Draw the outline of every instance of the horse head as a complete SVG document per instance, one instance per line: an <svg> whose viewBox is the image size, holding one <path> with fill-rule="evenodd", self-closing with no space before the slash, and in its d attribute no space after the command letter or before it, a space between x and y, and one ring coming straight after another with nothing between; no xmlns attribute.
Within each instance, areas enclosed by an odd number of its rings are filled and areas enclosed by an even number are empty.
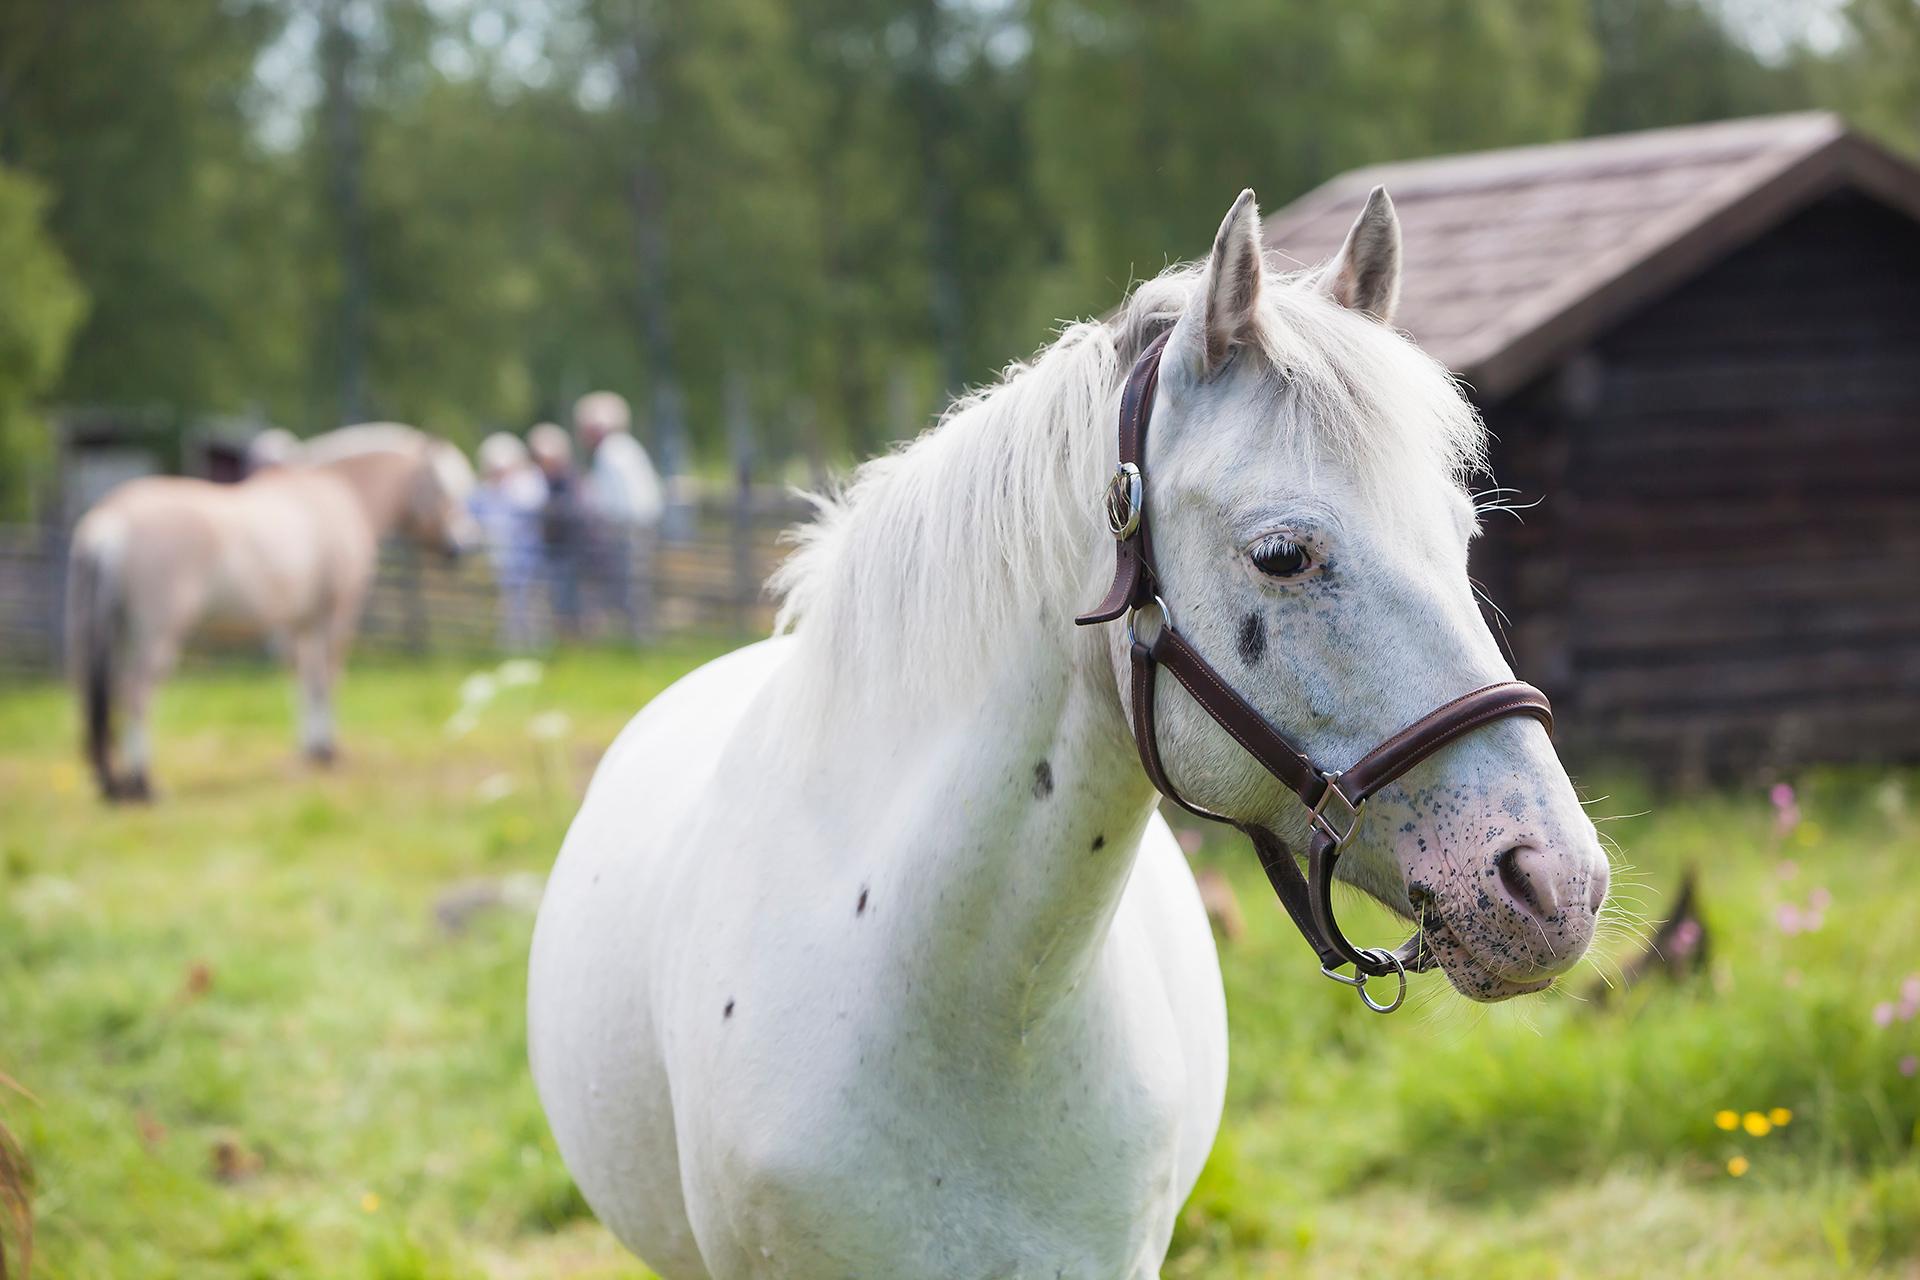
<svg viewBox="0 0 1920 1280"><path fill-rule="evenodd" d="M1135 354L1166 334L1144 457L1157 588L1178 631L1253 708L1317 762L1350 763L1432 708L1513 676L1477 606L1467 560L1478 519L1464 481L1484 464L1484 427L1447 372L1389 326L1399 291L1401 237L1391 200L1376 189L1336 257L1320 269L1285 276L1265 266L1251 191L1228 211L1205 265L1142 285L1118 322ZM1508 717L1457 738L1372 797L1338 864L1338 877L1422 926L1427 949L1459 991L1481 1001L1542 989L1579 959L1591 942L1610 876L1595 833L1541 723ZM1167 774L1183 798L1302 848L1309 834L1307 811L1190 696L1165 693L1154 718ZM1117 633L1112 654L1125 701L1130 649Z"/></svg>
<svg viewBox="0 0 1920 1280"><path fill-rule="evenodd" d="M476 482L472 464L458 447L443 439L428 436L422 450L402 516L403 531L421 545L439 550L450 557L457 557L480 547L483 534L470 509L469 501Z"/></svg>

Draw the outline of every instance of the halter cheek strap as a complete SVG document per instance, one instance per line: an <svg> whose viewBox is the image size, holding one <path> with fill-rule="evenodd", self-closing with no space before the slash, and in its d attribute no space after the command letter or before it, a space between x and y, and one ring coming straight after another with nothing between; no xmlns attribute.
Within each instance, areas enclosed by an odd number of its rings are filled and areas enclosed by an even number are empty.
<svg viewBox="0 0 1920 1280"><path fill-rule="evenodd" d="M1076 622L1085 626L1127 617L1130 661L1130 710L1136 744L1144 770L1160 793L1201 818L1233 825L1249 836L1280 902L1320 960L1324 975L1357 989L1361 999L1376 1012L1392 1012L1404 999L1407 972L1431 968L1434 962L1419 930L1395 951L1356 947L1344 936L1334 916L1331 894L1338 857L1358 825L1368 798L1459 737L1507 716L1526 715L1552 728L1550 704L1539 690L1518 681L1496 683L1464 694L1395 733L1345 770L1324 771L1231 687L1179 632L1159 592L1147 513L1143 450L1168 333L1161 333L1136 360L1123 389L1119 419L1119 464L1105 498L1106 517L1115 539L1115 575L1105 598ZM1156 713L1157 673L1164 667L1201 708L1307 808L1311 834L1305 871L1275 832L1188 802L1171 782L1158 748ZM1376 1003L1365 988L1367 977L1396 975L1400 986L1389 1004ZM1158 618L1152 638L1142 638L1137 624L1144 613Z"/></svg>

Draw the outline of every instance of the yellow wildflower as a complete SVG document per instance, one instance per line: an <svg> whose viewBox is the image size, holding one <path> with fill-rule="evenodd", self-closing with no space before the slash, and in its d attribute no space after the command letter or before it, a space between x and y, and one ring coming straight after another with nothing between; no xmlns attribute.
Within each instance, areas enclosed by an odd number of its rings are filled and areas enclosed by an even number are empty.
<svg viewBox="0 0 1920 1280"><path fill-rule="evenodd" d="M1768 1113L1768 1117L1774 1127L1781 1127L1789 1124L1793 1117L1793 1113L1790 1109L1782 1107L1775 1107Z"/></svg>
<svg viewBox="0 0 1920 1280"><path fill-rule="evenodd" d="M1773 1127L1772 1123L1766 1115L1756 1111L1746 1113L1742 1121L1745 1131L1752 1136L1761 1137L1770 1132Z"/></svg>
<svg viewBox="0 0 1920 1280"><path fill-rule="evenodd" d="M1750 1167L1750 1162L1745 1156L1736 1155L1728 1160L1726 1167L1729 1174L1737 1178L1745 1175Z"/></svg>
<svg viewBox="0 0 1920 1280"><path fill-rule="evenodd" d="M377 1211L380 1206L380 1197L372 1191L363 1192L360 1202L360 1206L364 1212L371 1214Z"/></svg>
<svg viewBox="0 0 1920 1280"><path fill-rule="evenodd" d="M1740 1114L1732 1110L1723 1109L1716 1112L1714 1118L1714 1122L1721 1130L1732 1131L1740 1126Z"/></svg>

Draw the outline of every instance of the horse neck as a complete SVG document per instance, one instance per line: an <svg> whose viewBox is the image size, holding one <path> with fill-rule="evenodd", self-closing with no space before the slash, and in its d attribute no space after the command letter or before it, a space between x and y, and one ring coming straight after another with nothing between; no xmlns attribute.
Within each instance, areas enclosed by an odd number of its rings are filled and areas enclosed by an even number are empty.
<svg viewBox="0 0 1920 1280"><path fill-rule="evenodd" d="M1155 798L1131 747L1105 637L1059 618L1036 623L1028 635L1004 637L988 670L965 676L966 696L846 726L849 770L886 778L891 796L874 828L889 833L876 853L891 892L896 959L913 977L923 1020L984 1027L997 1043L1016 1043L1050 1018L1081 985L1105 941Z"/></svg>
<svg viewBox="0 0 1920 1280"><path fill-rule="evenodd" d="M339 476L354 494L376 536L385 537L397 529L403 516L410 488L419 466L419 458L404 452L381 449L343 457L320 464L321 469Z"/></svg>

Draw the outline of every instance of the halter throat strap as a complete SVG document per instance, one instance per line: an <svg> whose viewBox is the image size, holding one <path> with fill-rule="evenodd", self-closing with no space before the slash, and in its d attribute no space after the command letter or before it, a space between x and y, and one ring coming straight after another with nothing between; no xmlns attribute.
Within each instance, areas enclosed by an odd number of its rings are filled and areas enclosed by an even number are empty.
<svg viewBox="0 0 1920 1280"><path fill-rule="evenodd" d="M1115 574L1106 595L1076 622L1088 626L1128 618L1131 723L1142 766L1160 793L1199 817L1235 826L1250 837L1275 894L1332 979L1354 987L1370 1009L1390 1013L1404 998L1406 973L1434 966L1419 930L1395 951L1356 947L1343 935L1330 901L1336 864L1371 796L1462 735L1509 716L1524 715L1552 728L1550 704L1538 689L1517 681L1500 682L1466 693L1400 730L1344 770L1325 771L1231 687L1178 631L1162 597L1149 526L1144 448L1169 330L1156 337L1136 361L1123 388L1118 425L1119 463L1105 498L1105 513L1115 540ZM1305 872L1276 832L1208 809L1186 800L1169 779L1157 740L1157 674L1164 667L1196 703L1307 809L1311 835ZM1367 977L1397 974L1401 987L1390 1003L1377 1004L1365 990ZM1137 625L1144 615L1154 620L1153 635L1143 638Z"/></svg>

